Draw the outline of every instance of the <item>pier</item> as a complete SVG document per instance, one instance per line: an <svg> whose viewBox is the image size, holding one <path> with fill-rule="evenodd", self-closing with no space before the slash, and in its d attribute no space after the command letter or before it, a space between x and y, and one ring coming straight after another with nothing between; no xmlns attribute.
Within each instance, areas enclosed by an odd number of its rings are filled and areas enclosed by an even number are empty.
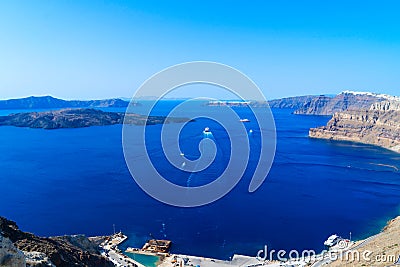
<svg viewBox="0 0 400 267"><path fill-rule="evenodd" d="M100 244L100 249L102 250L101 254L106 257L116 265L114 266L123 267L147 267L123 254L121 250L118 248L118 244L119 245L128 239L128 237L121 232L114 234L110 236L104 241Z"/></svg>
<svg viewBox="0 0 400 267"><path fill-rule="evenodd" d="M143 247L142 250L147 252L156 253L168 253L170 249L172 242L168 240L161 240L151 239L153 240L149 240Z"/></svg>

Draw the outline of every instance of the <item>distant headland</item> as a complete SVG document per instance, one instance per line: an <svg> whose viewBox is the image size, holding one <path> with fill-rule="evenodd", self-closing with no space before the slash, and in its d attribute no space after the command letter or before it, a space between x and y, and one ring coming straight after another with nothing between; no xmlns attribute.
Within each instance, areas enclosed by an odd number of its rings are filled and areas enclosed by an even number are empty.
<svg viewBox="0 0 400 267"><path fill-rule="evenodd" d="M301 115L323 115L332 117L326 126L310 129L309 136L313 138L347 141L357 142L379 146L400 153L400 97L393 96L368 92L345 91L333 97L325 96L302 96L270 101L270 106L274 108L285 107L295 108L294 114Z"/></svg>
<svg viewBox="0 0 400 267"><path fill-rule="evenodd" d="M31 97L24 98L4 100L0 100L0 110L9 109L9 110L16 109L49 109L72 108L92 108L119 107L123 108L129 105L141 105L137 103L130 103L126 101L119 98L112 99L96 100L65 100L57 98L50 96L41 96L37 97L33 96L29 96Z"/></svg>
<svg viewBox="0 0 400 267"><path fill-rule="evenodd" d="M207 105L212 106L249 107L260 108L264 107L279 108L287 108L294 109L293 114L300 115L314 115L333 116L326 126L310 129L309 136L313 138L335 140L350 141L379 146L400 153L400 97L366 92L345 91L335 96L324 96L326 95L313 96L307 95L271 100L267 102L251 101L210 101Z"/></svg>
<svg viewBox="0 0 400 267"><path fill-rule="evenodd" d="M377 102L371 104L365 108L366 103L362 101L363 105L359 108L353 107L340 112L336 112L326 126L310 129L309 136L315 138L358 142L367 144L376 145L400 153L400 98L389 96L383 96L376 98ZM371 95L361 94L357 94L361 99L364 95L369 100Z"/></svg>
<svg viewBox="0 0 400 267"><path fill-rule="evenodd" d="M50 129L69 128L80 128L94 126L103 126L121 124L125 121L125 123L136 125L148 125L185 122L190 120L186 118L168 118L161 116L147 116L131 113L111 112L107 112L96 109L63 109L59 110L56 110L40 112L32 112L11 114L6 116L0 116L0 126L10 126L36 128Z"/></svg>
<svg viewBox="0 0 400 267"><path fill-rule="evenodd" d="M328 95L312 95L296 96L270 100L268 102L247 100L249 101L211 101L206 104L210 106L251 107L258 108L266 107L283 109L285 108L294 109L293 113L300 115L326 115L324 116L332 115L337 112L356 109L357 110L368 109L372 104L387 100L392 101L397 98L388 95L365 92L344 91L336 96Z"/></svg>

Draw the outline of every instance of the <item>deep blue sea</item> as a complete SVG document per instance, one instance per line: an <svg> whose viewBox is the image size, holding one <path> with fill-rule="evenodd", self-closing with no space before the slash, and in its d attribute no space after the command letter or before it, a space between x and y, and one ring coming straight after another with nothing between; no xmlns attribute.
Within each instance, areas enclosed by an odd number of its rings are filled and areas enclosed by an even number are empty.
<svg viewBox="0 0 400 267"><path fill-rule="evenodd" d="M271 249L309 249L322 250L324 240L334 232L348 238L350 231L356 240L378 232L388 221L400 213L400 174L396 168L400 168L400 155L377 147L353 143L308 139L308 128L326 124L330 117L292 115L290 109L274 109L278 137L275 161L266 181L256 193L247 193L252 171L257 161L257 153L252 154L247 172L236 188L219 201L199 208L179 208L166 205L154 200L141 190L132 178L126 166L121 145L122 125L112 126L50 130L9 127L0 127L0 215L16 221L22 230L45 236L83 233L89 236L111 234L114 226L129 235L130 239L124 246L140 246L151 237L173 240L173 252L227 259L235 253L253 256L266 245ZM206 127L212 128L218 151L216 160L210 168L194 177L174 170L166 163L160 148L159 135L162 125L147 126L150 156L162 173L178 184L187 184L189 178L192 185L207 183L220 174L229 159L229 140L221 126L207 119L199 119L183 127L179 141L186 156L193 159L199 156L198 144L203 137L202 131ZM163 115L178 102L168 101L160 104L154 114ZM192 108L193 114L205 108L218 110L218 107L206 107L200 104ZM237 108L237 112L243 117L252 117L248 110ZM250 129L258 129L252 120L245 125ZM250 143L257 151L257 141ZM12 111L0 111L3 115Z"/></svg>

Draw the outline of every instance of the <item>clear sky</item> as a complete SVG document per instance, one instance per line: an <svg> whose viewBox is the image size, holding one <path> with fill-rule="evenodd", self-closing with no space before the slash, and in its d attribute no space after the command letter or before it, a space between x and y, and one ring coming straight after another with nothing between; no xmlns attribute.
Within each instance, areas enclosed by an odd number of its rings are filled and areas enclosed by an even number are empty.
<svg viewBox="0 0 400 267"><path fill-rule="evenodd" d="M337 93L344 90L370 91L400 95L400 1L283 1L223 1L213 0L191 1L109 1L73 0L30 1L2 0L0 6L0 99L33 95L49 95L69 99L107 98L124 96L129 98L144 80L156 72L171 65L194 60L210 60L230 65L244 72L262 88L267 98L306 94Z"/></svg>

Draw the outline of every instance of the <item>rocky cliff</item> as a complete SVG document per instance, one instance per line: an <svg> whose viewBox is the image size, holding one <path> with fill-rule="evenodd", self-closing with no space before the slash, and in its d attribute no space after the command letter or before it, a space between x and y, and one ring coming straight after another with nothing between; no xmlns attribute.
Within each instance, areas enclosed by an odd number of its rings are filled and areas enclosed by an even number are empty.
<svg viewBox="0 0 400 267"><path fill-rule="evenodd" d="M362 92L345 91L335 96L318 95L320 96L310 95L300 96L271 100L267 102L251 101L246 102L232 101L211 101L206 105L211 106L249 107L255 107L260 108L264 107L277 108L286 108L295 109L294 114L309 115L332 115L336 112L340 112L348 110L367 110L372 104L383 101L392 101L396 98L386 95Z"/></svg>
<svg viewBox="0 0 400 267"><path fill-rule="evenodd" d="M266 107L275 108L281 108L298 109L302 108L305 104L310 102L319 97L320 96L307 95L305 96L299 96L283 98L279 99L275 99L267 101L228 101L230 100L224 101L210 101L205 105L210 106L219 106L240 107L248 107L248 106L256 108L262 108Z"/></svg>
<svg viewBox="0 0 400 267"><path fill-rule="evenodd" d="M50 96L36 97L32 96L30 97L17 99L1 100L0 103L0 109L47 109L70 108L82 108L105 107L128 107L129 102L119 99L92 100L82 101L84 100L64 100L56 98ZM137 103L133 103L133 105L140 105Z"/></svg>
<svg viewBox="0 0 400 267"><path fill-rule="evenodd" d="M326 126L310 129L309 136L315 138L351 141L380 146L400 153L400 101L393 101L385 100L371 105L369 109L365 110L350 110L335 113Z"/></svg>
<svg viewBox="0 0 400 267"><path fill-rule="evenodd" d="M313 102L317 99L321 98L325 98L330 99L330 97L324 96L318 96L306 95L308 96L303 96L289 97L280 99L276 99L268 101L270 107L273 108L286 108L295 109L297 110L302 108L309 103Z"/></svg>
<svg viewBox="0 0 400 267"><path fill-rule="evenodd" d="M20 267L25 266L25 260L28 265L37 267L46 266L68 267L73 266L92 267L110 267L115 265L99 254L94 244L90 245L91 241L81 235L77 238L71 237L57 237L45 238L36 236L32 234L21 231L15 223L0 216L0 230L2 237L0 237L0 266L16 266ZM88 246L90 249L85 248Z"/></svg>
<svg viewBox="0 0 400 267"><path fill-rule="evenodd" d="M319 97L310 99L309 101L304 103L304 105L294 112L295 114L312 115L332 115L337 112L340 112L348 110L364 110L369 109L372 104L382 101L387 100L388 96L375 94L371 93L361 93L357 92L345 91L332 98L324 96Z"/></svg>

